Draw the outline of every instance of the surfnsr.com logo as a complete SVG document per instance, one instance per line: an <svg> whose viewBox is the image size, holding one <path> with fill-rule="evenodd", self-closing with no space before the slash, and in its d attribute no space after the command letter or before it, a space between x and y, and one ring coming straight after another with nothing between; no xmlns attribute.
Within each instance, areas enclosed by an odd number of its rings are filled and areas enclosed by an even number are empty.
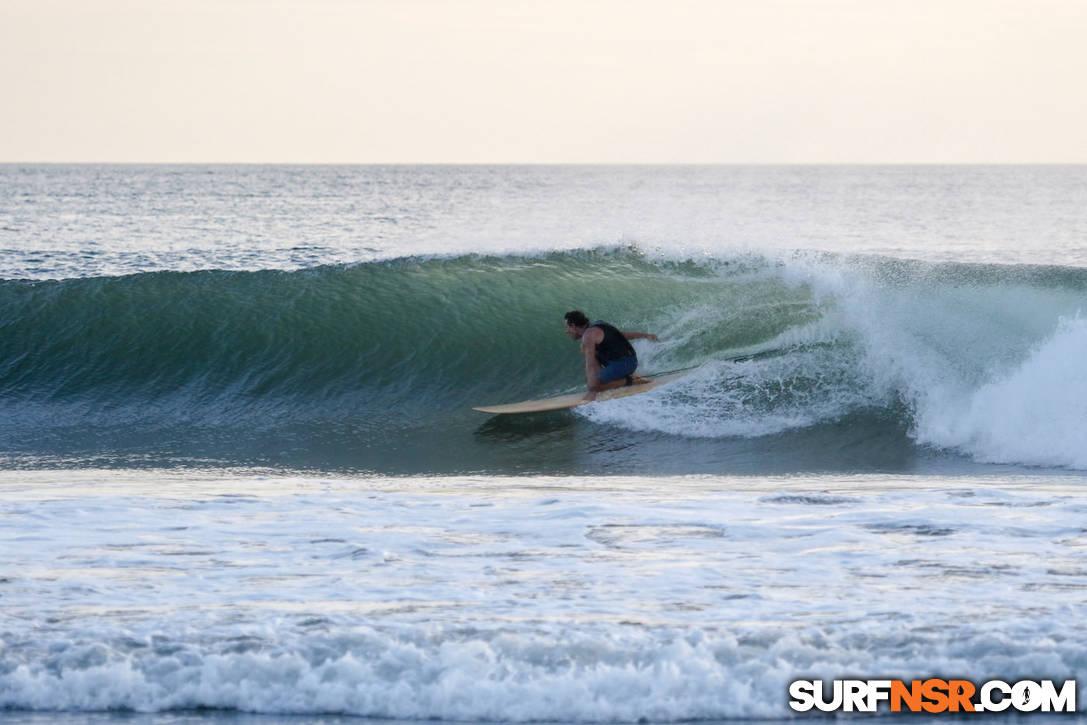
<svg viewBox="0 0 1087 725"><path fill-rule="evenodd" d="M1066 680L1059 687L1051 680L1023 680L1012 684L999 680L988 681L978 686L968 680L946 680L931 678L924 680L913 680L908 683L901 680L833 680L830 688L825 688L822 680L796 680L789 686L790 706L796 712L808 712L814 708L821 711L874 712L885 702L892 712L936 713L981 712L1001 712L1010 709L1021 712L1076 712L1076 680Z"/></svg>

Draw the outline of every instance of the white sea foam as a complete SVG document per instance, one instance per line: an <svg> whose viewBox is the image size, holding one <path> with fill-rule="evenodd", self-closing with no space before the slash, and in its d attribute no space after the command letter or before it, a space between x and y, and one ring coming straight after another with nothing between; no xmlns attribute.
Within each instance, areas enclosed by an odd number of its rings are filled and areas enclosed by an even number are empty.
<svg viewBox="0 0 1087 725"><path fill-rule="evenodd" d="M967 451L981 460L1087 469L1087 320L1078 317L1062 320L1053 335L1038 346L1021 364L972 391L964 408L952 410L938 406L918 419L918 437L920 441Z"/></svg>
<svg viewBox="0 0 1087 725"><path fill-rule="evenodd" d="M1054 647L1048 640L1058 632L1024 628L1011 637L978 631L944 647L883 623L878 626L859 624L846 634L750 628L734 633L687 631L641 632L616 630L594 634L582 628L537 633L521 631L476 631L469 637L434 629L405 638L359 627L339 638L320 637L277 647L276 651L229 655L190 652L185 656L134 657L100 645L97 654L104 662L55 670L23 664L0 676L0 701L7 707L44 710L98 710L122 708L146 712L211 707L263 713L340 713L385 718L483 721L658 722L788 715L783 696L790 681L803 677L832 679L848 673L891 673L904 679L951 673L980 681L1000 678L1071 677L1087 664L1072 648Z"/></svg>
<svg viewBox="0 0 1087 725"><path fill-rule="evenodd" d="M848 269L835 273L828 289L841 312L846 329L855 336L864 355L863 377L874 390L898 396L908 404L913 418L913 434L919 443L966 453L980 461L1080 468L1087 468L1087 376L1081 363L1087 346L1083 320L1061 321L1063 315L1075 314L1081 301L1073 289L921 281L904 285L888 284Z"/></svg>
<svg viewBox="0 0 1087 725"><path fill-rule="evenodd" d="M0 475L2 491L0 654L0 707L57 710L225 708L268 713L346 713L378 717L519 721L625 722L786 716L786 683L800 677L880 676L993 678L1081 677L1087 667L1087 634L1075 624L1087 578L1081 564L1083 506L1081 478L963 479L870 477L740 478L303 479L61 471Z"/></svg>

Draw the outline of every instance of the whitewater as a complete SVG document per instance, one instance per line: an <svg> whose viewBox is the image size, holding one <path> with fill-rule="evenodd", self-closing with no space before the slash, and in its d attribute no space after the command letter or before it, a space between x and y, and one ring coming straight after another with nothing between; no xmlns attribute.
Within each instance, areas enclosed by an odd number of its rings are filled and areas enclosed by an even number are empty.
<svg viewBox="0 0 1087 725"><path fill-rule="evenodd" d="M785 697L791 680L854 678L1077 679L1087 702L1087 568L1084 564L1087 448L1087 166L656 167L465 167L0 165L0 720L15 722L338 722L360 718L486 722L661 722L795 719ZM636 342L643 373L689 370L682 380L649 393L565 412L495 419L470 407L572 392L585 384L576 346L562 333L562 313L572 309L662 338Z"/></svg>

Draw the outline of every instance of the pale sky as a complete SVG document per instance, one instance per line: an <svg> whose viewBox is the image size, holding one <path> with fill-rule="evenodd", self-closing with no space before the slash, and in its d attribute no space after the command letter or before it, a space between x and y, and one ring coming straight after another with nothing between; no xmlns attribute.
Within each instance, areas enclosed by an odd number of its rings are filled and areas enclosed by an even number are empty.
<svg viewBox="0 0 1087 725"><path fill-rule="evenodd" d="M556 163L1087 163L1087 0L446 0L0 0L0 162Z"/></svg>

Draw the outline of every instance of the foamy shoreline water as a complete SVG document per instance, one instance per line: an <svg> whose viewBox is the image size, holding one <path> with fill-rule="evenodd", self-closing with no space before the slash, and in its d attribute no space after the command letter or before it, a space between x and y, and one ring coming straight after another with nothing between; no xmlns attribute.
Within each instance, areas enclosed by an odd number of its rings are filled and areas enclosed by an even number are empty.
<svg viewBox="0 0 1087 725"><path fill-rule="evenodd" d="M300 478L107 472L4 473L4 571L3 658L0 664L0 705L16 709L173 711L204 707L270 714L344 714L397 719L605 722L788 717L784 694L792 678L869 676L1070 679L1083 670L1087 633L1079 621L1087 575L1080 565L1084 481L1079 476L1001 479L927 477L653 478Z"/></svg>

